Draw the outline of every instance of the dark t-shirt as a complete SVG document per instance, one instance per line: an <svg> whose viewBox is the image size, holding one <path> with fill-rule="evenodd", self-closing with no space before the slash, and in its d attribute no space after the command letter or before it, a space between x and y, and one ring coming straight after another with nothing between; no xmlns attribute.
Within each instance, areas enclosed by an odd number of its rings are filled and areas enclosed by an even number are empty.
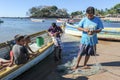
<svg viewBox="0 0 120 80"><path fill-rule="evenodd" d="M58 26L54 28L52 26L48 29L48 33L49 31L52 35L53 34L57 32L61 32L62 34L62 29ZM60 34L57 34L56 37L60 37Z"/></svg>
<svg viewBox="0 0 120 80"><path fill-rule="evenodd" d="M26 63L29 59L28 49L27 51L26 47L16 44L13 46L12 52L13 50L14 60L15 64L17 64L17 65Z"/></svg>

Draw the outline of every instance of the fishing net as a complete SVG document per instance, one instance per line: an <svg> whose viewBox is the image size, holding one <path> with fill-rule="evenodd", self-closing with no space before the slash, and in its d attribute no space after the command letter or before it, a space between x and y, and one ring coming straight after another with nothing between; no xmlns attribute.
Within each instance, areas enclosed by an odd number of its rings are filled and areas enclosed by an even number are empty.
<svg viewBox="0 0 120 80"><path fill-rule="evenodd" d="M57 72L64 75L65 74L71 74L76 75L89 76L99 73L102 71L103 71L102 65L97 61L96 54L95 46L93 46L94 51L95 55L94 57L93 55L93 62L92 60L93 63L90 67L90 69L84 69L80 67L81 68L77 68L76 70L71 69L76 65L77 59L77 57L74 57L72 61L68 61L67 63L63 64L57 66ZM89 35L88 39L86 40L88 41L92 41L93 45L94 43L92 36L95 35L94 33L93 35Z"/></svg>
<svg viewBox="0 0 120 80"><path fill-rule="evenodd" d="M101 69L102 71L102 67L101 64L97 63L92 65L90 69L85 69L79 68L75 70L70 69L75 66L77 58L75 56L74 59L72 61L68 61L67 63L60 65L57 66L57 69L58 73L63 74L71 74L75 75L79 74L84 76L88 76L96 74L100 72Z"/></svg>

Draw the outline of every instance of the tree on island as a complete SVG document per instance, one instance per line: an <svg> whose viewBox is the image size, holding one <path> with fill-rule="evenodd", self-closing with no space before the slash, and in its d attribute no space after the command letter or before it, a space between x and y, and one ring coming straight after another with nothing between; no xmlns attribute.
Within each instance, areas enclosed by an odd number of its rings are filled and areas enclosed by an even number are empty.
<svg viewBox="0 0 120 80"><path fill-rule="evenodd" d="M68 14L66 9L59 9L55 6L40 6L36 7L33 7L30 9L29 10L27 13L30 17L39 18L68 18L69 16L69 14Z"/></svg>
<svg viewBox="0 0 120 80"><path fill-rule="evenodd" d="M70 16L74 17L80 15L78 16L83 17L85 14L84 15L85 11L81 11L83 10L79 11L71 12L71 14L68 14L67 9L60 9L55 6L39 6L37 7L33 7L30 9L29 10L27 13L27 14L29 17L38 18L69 18ZM120 4L116 4L116 5L109 9L107 8L99 10L100 9L95 9L95 13L96 11L95 15L98 16L105 16L109 14L110 15L114 17L115 16L116 16L120 15Z"/></svg>

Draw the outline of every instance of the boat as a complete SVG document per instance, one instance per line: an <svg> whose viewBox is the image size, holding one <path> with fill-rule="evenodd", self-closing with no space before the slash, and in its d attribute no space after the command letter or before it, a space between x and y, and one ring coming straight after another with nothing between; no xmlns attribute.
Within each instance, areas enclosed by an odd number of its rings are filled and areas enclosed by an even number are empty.
<svg viewBox="0 0 120 80"><path fill-rule="evenodd" d="M106 17L101 19L104 20L102 21L109 23L120 23L120 18L116 17Z"/></svg>
<svg viewBox="0 0 120 80"><path fill-rule="evenodd" d="M60 18L55 21L58 23L64 23L68 21L68 19L62 19Z"/></svg>
<svg viewBox="0 0 120 80"><path fill-rule="evenodd" d="M120 41L120 28L113 28L108 27L104 28L99 34L98 32L98 39L109 40ZM73 24L66 23L65 29L64 29L66 34L70 34L76 36L82 36L82 31L77 30L76 26L77 27L78 27L77 24L79 23Z"/></svg>
<svg viewBox="0 0 120 80"><path fill-rule="evenodd" d="M65 22L73 23L78 22L82 19L74 18L72 19L57 19L56 22L59 23L67 23Z"/></svg>
<svg viewBox="0 0 120 80"><path fill-rule="evenodd" d="M4 21L3 22L0 18L0 23L3 23Z"/></svg>
<svg viewBox="0 0 120 80"><path fill-rule="evenodd" d="M115 20L117 21L114 20L111 20L107 19L109 20L103 20L104 22L111 23L120 23L120 21Z"/></svg>
<svg viewBox="0 0 120 80"><path fill-rule="evenodd" d="M77 36L81 36L82 34L82 32L77 29L75 24L66 23L65 30L64 28L65 32L65 33Z"/></svg>
<svg viewBox="0 0 120 80"><path fill-rule="evenodd" d="M33 34L30 35L32 42L31 40L30 46L32 50L36 52L36 56L31 57L30 59L26 64L16 65L15 64L10 67L0 68L0 80L12 80L18 76L32 67L41 61L53 52L54 48L54 46L51 38L48 34L47 31L44 31L40 32ZM10 51L10 47L8 43L4 42L5 43L0 43L0 53L1 51L0 55L7 53ZM44 40L44 44L40 46L39 47L36 42L37 40L35 39L39 37L42 37Z"/></svg>
<svg viewBox="0 0 120 80"><path fill-rule="evenodd" d="M31 21L36 22L44 22L46 20L43 19L31 18Z"/></svg>

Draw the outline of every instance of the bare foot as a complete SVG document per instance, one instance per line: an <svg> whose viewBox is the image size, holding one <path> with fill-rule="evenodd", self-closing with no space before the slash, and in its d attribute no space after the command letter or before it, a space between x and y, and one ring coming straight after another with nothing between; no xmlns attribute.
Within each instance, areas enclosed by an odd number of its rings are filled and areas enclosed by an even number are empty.
<svg viewBox="0 0 120 80"><path fill-rule="evenodd" d="M78 68L78 67L79 66L75 66L70 69L75 70Z"/></svg>
<svg viewBox="0 0 120 80"><path fill-rule="evenodd" d="M91 69L90 66L83 66L83 69Z"/></svg>

